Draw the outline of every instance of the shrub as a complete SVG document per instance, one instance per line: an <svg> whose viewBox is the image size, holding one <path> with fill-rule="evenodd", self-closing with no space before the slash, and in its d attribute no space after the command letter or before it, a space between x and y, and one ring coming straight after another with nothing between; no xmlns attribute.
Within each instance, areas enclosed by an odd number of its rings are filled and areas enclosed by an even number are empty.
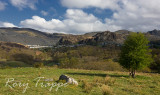
<svg viewBox="0 0 160 95"><path fill-rule="evenodd" d="M40 68L44 66L44 64L42 63L36 62L34 65L35 68Z"/></svg>
<svg viewBox="0 0 160 95"><path fill-rule="evenodd" d="M148 67L145 68L141 70L139 70L139 71L147 73L151 72L151 69Z"/></svg>
<svg viewBox="0 0 160 95"><path fill-rule="evenodd" d="M15 61L20 61L25 63L31 65L34 63L34 57L31 55L23 53L19 53L21 54L15 54L12 56Z"/></svg>
<svg viewBox="0 0 160 95"><path fill-rule="evenodd" d="M69 58L67 57L65 58L61 58L59 61L61 69L62 68L72 68L76 65L77 65L79 60L77 59L79 58L73 57Z"/></svg>
<svg viewBox="0 0 160 95"><path fill-rule="evenodd" d="M11 67L7 66L4 66L0 67L0 69L11 69Z"/></svg>
<svg viewBox="0 0 160 95"><path fill-rule="evenodd" d="M78 63L76 67L82 69L95 70L102 70L115 71L123 71L125 70L121 67L123 66L121 66L116 62L111 61L107 61L103 60L105 61L93 61L86 63L82 64L84 63L79 64Z"/></svg>
<svg viewBox="0 0 160 95"><path fill-rule="evenodd" d="M58 65L53 65L52 68L56 68L54 69L58 68Z"/></svg>
<svg viewBox="0 0 160 95"><path fill-rule="evenodd" d="M23 63L25 62L15 61L5 61L7 62L2 62L2 64L0 64L2 67L29 67L30 65Z"/></svg>
<svg viewBox="0 0 160 95"><path fill-rule="evenodd" d="M10 67L27 67L30 66L24 63L25 62L15 61L9 61L5 63L7 64L6 65Z"/></svg>

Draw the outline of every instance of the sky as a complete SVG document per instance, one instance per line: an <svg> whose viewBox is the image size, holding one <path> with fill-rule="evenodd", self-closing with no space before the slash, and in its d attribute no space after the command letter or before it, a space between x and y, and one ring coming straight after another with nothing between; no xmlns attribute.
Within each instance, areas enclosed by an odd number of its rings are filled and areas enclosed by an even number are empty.
<svg viewBox="0 0 160 95"><path fill-rule="evenodd" d="M138 32L146 32L155 29L159 29L160 27L160 0L0 0L0 27L14 27L27 28L31 28L42 31L42 32L53 33L62 33L79 34L83 34L89 32L102 31L106 31L108 30L112 32L123 29Z"/></svg>

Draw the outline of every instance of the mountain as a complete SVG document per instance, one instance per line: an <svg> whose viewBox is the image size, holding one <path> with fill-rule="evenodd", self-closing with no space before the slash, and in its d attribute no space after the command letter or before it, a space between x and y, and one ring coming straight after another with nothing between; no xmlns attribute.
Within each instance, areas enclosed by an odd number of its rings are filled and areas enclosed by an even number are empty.
<svg viewBox="0 0 160 95"><path fill-rule="evenodd" d="M43 46L60 45L67 45L80 44L97 45L122 45L127 36L132 33L132 31L124 30L119 30L114 32L106 31L102 31L92 32L81 35L63 34L59 33L55 33L51 34L52 33L47 33L32 29L28 28L17 28L13 27L15 28L0 28L0 41L8 42L21 43L19 44L30 45L39 45ZM151 30L153 31L149 31L145 33L144 33L148 38L151 42L152 43L159 43L160 39L160 30Z"/></svg>
<svg viewBox="0 0 160 95"><path fill-rule="evenodd" d="M51 34L46 33L36 30L28 28L0 28L0 41L8 42L12 42L19 43L26 45L40 45L45 46L54 45L58 42L61 37L65 35L66 34L61 34L57 33Z"/></svg>

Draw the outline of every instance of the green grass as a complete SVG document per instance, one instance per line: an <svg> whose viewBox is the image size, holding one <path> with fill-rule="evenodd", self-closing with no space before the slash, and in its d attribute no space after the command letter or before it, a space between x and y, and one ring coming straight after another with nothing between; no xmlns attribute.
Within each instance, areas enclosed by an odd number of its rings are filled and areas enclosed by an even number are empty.
<svg viewBox="0 0 160 95"><path fill-rule="evenodd" d="M136 73L136 78L134 79L128 77L128 72L108 71L85 70L68 69L48 68L14 68L10 69L0 69L0 95L51 95L104 95L108 94L115 95L160 95L160 75L158 74L144 73ZM55 92L56 87L53 88L52 91L49 91L49 87L43 87L43 88L39 86L35 87L36 82L34 79L38 77L45 77L45 79L52 79L55 81L47 81L50 83L54 82L58 80L61 74L65 74L72 77L78 81L79 85L78 86L70 85L66 86L68 87L60 87L57 92L56 90ZM7 81L6 79L9 78L14 78L16 82L29 83L30 88L27 89L25 93L22 93L24 87L16 87L12 89L8 87L5 87ZM47 83L47 82L43 80L39 81L42 82Z"/></svg>

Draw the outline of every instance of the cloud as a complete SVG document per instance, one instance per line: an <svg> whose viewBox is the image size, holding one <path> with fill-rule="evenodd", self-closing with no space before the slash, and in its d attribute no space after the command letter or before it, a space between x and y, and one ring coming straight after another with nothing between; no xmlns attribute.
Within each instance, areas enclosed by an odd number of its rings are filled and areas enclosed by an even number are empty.
<svg viewBox="0 0 160 95"><path fill-rule="evenodd" d="M36 29L42 31L52 33L57 32L61 32L63 31L58 31L56 30L60 28L61 29L62 28L63 30L64 26L63 22L57 19L52 19L48 21L45 20L45 19L38 16L33 16L32 19L27 19L23 21L20 22L20 24L24 27L26 27Z"/></svg>
<svg viewBox="0 0 160 95"><path fill-rule="evenodd" d="M5 8L7 4L8 3L5 3L1 1L0 2L0 11L5 9Z"/></svg>
<svg viewBox="0 0 160 95"><path fill-rule="evenodd" d="M85 32L101 31L109 30L114 31L118 29L120 29L120 27L117 27L113 25L107 25L107 23L103 23L100 19L96 17L92 14L85 13L85 12L79 9L68 9L66 12L66 19L64 20L63 21L66 26L67 26L66 28L67 32L71 33L80 34L87 33Z"/></svg>
<svg viewBox="0 0 160 95"><path fill-rule="evenodd" d="M94 7L104 9L113 9L111 10L119 9L119 7L118 2L121 0L61 0L61 4L65 7L70 8L85 8Z"/></svg>
<svg viewBox="0 0 160 95"><path fill-rule="evenodd" d="M0 27L17 27L17 26L11 23L7 22L0 22Z"/></svg>
<svg viewBox="0 0 160 95"><path fill-rule="evenodd" d="M69 33L78 34L82 34L88 32L99 31L103 31L107 30L114 31L122 29L125 29L133 31L140 31L144 32L155 29L159 29L160 27L160 8L159 3L160 5L160 0L61 0L62 5L68 8L79 8L77 9L67 9L64 17L63 20L57 19L45 20L45 19L38 16L34 16L30 19L27 19L23 21L21 21L21 25L24 27L28 27L52 33L54 32ZM89 7L94 7L98 9L103 10L108 9L113 11L113 14L110 19L106 17L104 20L102 20L92 14L87 13L83 11L83 8L91 8Z"/></svg>
<svg viewBox="0 0 160 95"><path fill-rule="evenodd" d="M113 14L111 18L107 18L105 19L105 23L107 26L111 26L120 27L123 29L126 29L134 31L146 31L154 29L159 29L160 27L160 16L159 18L160 12L160 8L159 3L160 5L160 0L61 0L61 4L65 7L70 8L79 8L81 9L94 7L95 8L101 9L103 10L108 9L113 11ZM96 10L96 12L99 12L99 10Z"/></svg>
<svg viewBox="0 0 160 95"><path fill-rule="evenodd" d="M160 19L159 14L160 16L160 9L159 11L160 5L159 7L160 1L158 0L127 0L122 0L121 3L121 8L117 10L117 11L113 13L113 15L111 19L106 18L106 22L108 22L108 24L113 25L120 26L124 29L126 29L134 31L141 31L145 32L149 30L155 29L159 29L160 25Z"/></svg>
<svg viewBox="0 0 160 95"><path fill-rule="evenodd" d="M81 10L77 9L68 9L66 12L66 18L70 20L73 20L78 23L89 22L87 23L92 23L98 20L93 14L88 14Z"/></svg>
<svg viewBox="0 0 160 95"><path fill-rule="evenodd" d="M48 12L42 10L41 13L43 16L47 16L48 14Z"/></svg>
<svg viewBox="0 0 160 95"><path fill-rule="evenodd" d="M47 22L44 18L37 16L33 16L32 19L27 19L23 21L22 20L20 24L24 27L27 27L37 29L46 32L52 33L56 32L63 33L82 34L87 32L98 31L103 31L108 29L113 31L121 28L113 25L110 26L105 23L101 22L101 20L96 17L92 14L85 13L85 12L79 9L69 9L66 11L65 18L65 19L61 21L62 20L56 19L52 19L48 21Z"/></svg>
<svg viewBox="0 0 160 95"><path fill-rule="evenodd" d="M10 0L10 3L14 6L20 9L21 11L23 8L27 8L27 7L32 9L33 10L37 9L36 8L35 4L39 1L37 0Z"/></svg>

